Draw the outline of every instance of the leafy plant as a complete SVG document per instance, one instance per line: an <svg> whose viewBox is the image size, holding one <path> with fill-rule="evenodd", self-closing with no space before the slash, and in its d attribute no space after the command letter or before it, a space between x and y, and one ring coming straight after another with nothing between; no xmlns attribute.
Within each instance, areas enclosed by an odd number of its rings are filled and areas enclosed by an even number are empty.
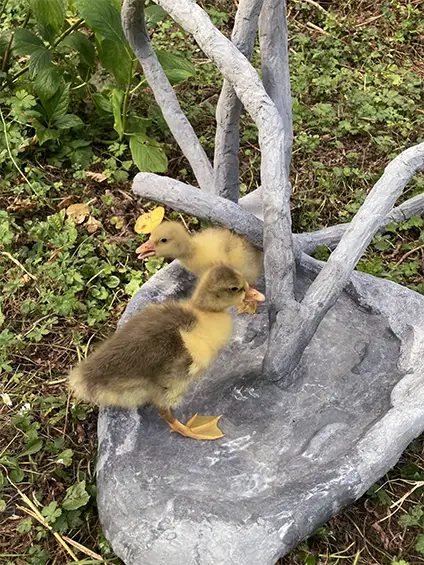
<svg viewBox="0 0 424 565"><path fill-rule="evenodd" d="M424 525L424 519L423 521L424 511L422 505L417 505L413 506L409 512L400 516L398 521L400 526L404 528L415 526L420 526Z"/></svg>
<svg viewBox="0 0 424 565"><path fill-rule="evenodd" d="M150 208L141 209L129 193L127 180L133 175L135 161L140 168L172 169L172 175L189 184L194 180L186 163L176 159L169 131L120 29L118 0L82 3L51 0L9 0L0 6L0 426L2 433L0 455L0 511L17 515L20 498L9 480L32 498L55 532L85 544L111 562L119 563L100 530L95 505L94 477L96 412L92 407L74 402L68 395L66 376L70 366L115 329L126 303L142 284L164 264L157 257L141 264L133 253L143 238L133 233L136 217ZM294 231L310 230L350 220L392 155L422 139L424 102L416 44L424 30L420 6L388 0L375 7L376 22L358 27L375 14L356 3L334 3L323 11L307 1L294 3L289 23L295 143L292 172ZM396 559L389 551L383 558L380 545L369 525L392 512L388 507L411 487L397 483L399 476L410 481L422 480L422 438L417 440L382 488L379 484L369 490L367 498L333 520L281 561L312 565L321 561L362 563L372 558L364 550L358 559L354 554L364 546L363 536L373 536L367 546L376 563ZM213 155L215 127L214 115L222 77L189 37L155 5L148 5L146 12L154 48L208 154ZM423 293L422 261L423 225L419 216L378 234L359 265L360 270L386 277ZM23 515L13 527L19 528L6 559L42 565L63 559L48 529ZM410 536L409 551L391 565L408 565L416 560L422 544L421 489L417 489L413 505L380 524L388 536ZM247 193L259 184L260 157L255 124L243 113L240 154L242 192ZM215 23L227 34L235 15L233 1L206 6ZM71 203L87 205L89 214L80 225L65 212ZM418 175L408 186L408 197L424 191L424 180ZM204 222L185 217L191 228L204 227ZM315 255L325 261L330 253L323 247ZM100 223L90 234L89 218ZM259 69L259 55L255 49L252 60ZM120 61L111 50L111 41L120 55ZM5 56L13 32L12 50ZM321 30L309 28L310 21Z"/></svg>
<svg viewBox="0 0 424 565"><path fill-rule="evenodd" d="M77 168L86 168L93 159L92 139L113 125L118 143L127 142L134 163L140 170L162 172L167 169L167 157L162 143L147 133L154 126L153 120L147 116L142 118L130 106L130 100L135 100L135 94L145 82L138 72L135 58L123 33L120 18L120 6L113 0L100 0L96 2L77 0L71 7L78 12L72 18L68 14L68 0L30 0L30 20L25 20L22 27L11 28L6 34L13 34L13 44L4 79L14 84L13 97L0 99L0 103L12 102L7 116L8 130L5 134L13 137L14 130L12 124L28 124L35 133L31 141L19 140L18 153L32 146L38 152L45 146L48 151L54 150L53 162L66 158ZM184 55L160 50L158 56L171 82L177 84L195 75L194 66ZM146 7L147 25L155 25L164 18L164 12L155 6ZM76 114L69 111L70 106L77 107L89 101L98 115L97 120L87 111ZM109 74L99 80L98 61ZM28 62L16 72L22 59ZM25 27L31 22L31 29Z"/></svg>
<svg viewBox="0 0 424 565"><path fill-rule="evenodd" d="M381 485L375 484L367 492L367 494L370 498L373 503L377 506L382 506L389 505L393 502L391 498L387 492Z"/></svg>
<svg viewBox="0 0 424 565"><path fill-rule="evenodd" d="M424 555L424 534L419 534L416 540L415 548L417 552L421 554L422 555Z"/></svg>
<svg viewBox="0 0 424 565"><path fill-rule="evenodd" d="M68 488L66 494L65 498L62 503L63 508L67 510L76 510L87 504L90 498L90 496L86 490L86 484L84 480L75 484Z"/></svg>

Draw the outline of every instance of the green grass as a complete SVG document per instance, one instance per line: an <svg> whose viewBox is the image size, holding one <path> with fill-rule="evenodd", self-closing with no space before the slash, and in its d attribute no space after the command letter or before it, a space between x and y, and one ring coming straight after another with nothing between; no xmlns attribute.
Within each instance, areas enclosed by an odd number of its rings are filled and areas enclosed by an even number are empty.
<svg viewBox="0 0 424 565"><path fill-rule="evenodd" d="M2 540L0 563L59 564L73 562L49 528L98 554L105 562L118 563L99 528L95 499L96 409L72 401L64 381L70 366L87 352L90 346L112 332L133 292L163 264L152 259L144 266L135 258L135 249L143 239L132 231L137 217L147 208L130 195L130 179L136 172L126 143L103 143L99 137L112 138L114 120L100 122L91 107L89 90L71 91L72 111L84 120L84 129L41 145L34 139L34 128L19 114L37 102L31 81L24 75L13 84L3 76L0 104L7 131L0 136L0 282L0 422L0 529ZM400 151L424 138L423 55L424 22L421 3L387 1L377 6L372 3L333 2L325 12L306 2L290 2L290 51L295 139L292 169L294 227L299 232L350 220L388 161ZM397 467L356 504L337 516L283 560L280 565L424 563L423 444L421 437L408 450ZM210 156L213 152L214 112L222 80L215 68L180 29L167 20L155 28L155 45L186 54L195 61L196 75L175 87L179 98ZM359 265L360 269L424 292L423 218L416 217L375 238ZM141 86L131 98L131 108L152 120L148 134L162 143L168 157L170 175L183 181L194 182L188 165L175 146L147 88ZM256 131L248 116L242 116L241 179L243 193L258 186L260 157ZM227 34L234 18L234 4L223 0L209 9L213 19ZM91 218L99 223L92 234L86 221L77 225L65 215L70 203L88 203ZM24 21L26 7L18 1L1 15L5 27ZM405 198L424 190L424 177L419 175L409 184ZM19 72L27 62L16 57L11 62L14 75ZM96 558L70 546L79 560ZM40 514L37 519L26 512L30 502ZM321 248L316 255L326 257L328 252ZM197 219L184 218L196 228ZM104 174L94 179L87 171ZM27 28L35 28L31 17Z"/></svg>

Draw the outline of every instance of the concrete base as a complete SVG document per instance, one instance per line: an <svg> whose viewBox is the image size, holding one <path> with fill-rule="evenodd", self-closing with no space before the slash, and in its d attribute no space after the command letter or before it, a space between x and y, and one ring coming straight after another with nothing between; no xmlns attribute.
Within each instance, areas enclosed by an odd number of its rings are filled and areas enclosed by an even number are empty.
<svg viewBox="0 0 424 565"><path fill-rule="evenodd" d="M304 354L293 385L287 388L267 383L260 374L268 330L267 307L262 305L257 316L237 315L233 341L206 376L187 397L177 416L183 421L192 414L223 415L220 425L226 437L218 441L200 442L172 434L152 407L131 411L106 409L99 416L98 505L103 529L115 552L129 565L271 565L343 507L356 499L396 463L403 450L424 428L424 297L394 283L355 272L350 284L323 321ZM183 295L194 281L176 262L153 277L130 302L122 321L150 302ZM299 272L300 295L314 276L314 262L307 260Z"/></svg>

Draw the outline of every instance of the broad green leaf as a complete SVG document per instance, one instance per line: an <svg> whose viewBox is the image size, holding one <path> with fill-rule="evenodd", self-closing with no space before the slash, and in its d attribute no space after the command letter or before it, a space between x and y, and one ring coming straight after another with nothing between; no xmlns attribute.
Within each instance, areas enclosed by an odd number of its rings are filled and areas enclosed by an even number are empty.
<svg viewBox="0 0 424 565"><path fill-rule="evenodd" d="M381 239L377 241L373 244L375 249L376 249L379 251L385 251L391 248L391 245L389 240L387 239L389 238L381 238Z"/></svg>
<svg viewBox="0 0 424 565"><path fill-rule="evenodd" d="M129 50L129 47L124 35L121 23L121 19L120 10L115 2L111 0L76 0L75 4L81 15L85 20L88 25L96 34L100 34L103 38L108 39L114 43L117 47L122 46Z"/></svg>
<svg viewBox="0 0 424 565"><path fill-rule="evenodd" d="M133 278L130 282L125 285L125 292L131 297L138 291L141 285L141 283L139 279Z"/></svg>
<svg viewBox="0 0 424 565"><path fill-rule="evenodd" d="M0 463L10 469L18 469L19 467L19 463L17 458L16 457L6 456L2 456L4 457L0 457Z"/></svg>
<svg viewBox="0 0 424 565"><path fill-rule="evenodd" d="M32 519L30 518L26 518L22 520L21 520L17 526L15 530L19 533L27 533L31 531L32 527Z"/></svg>
<svg viewBox="0 0 424 565"><path fill-rule="evenodd" d="M122 90L116 88L112 91L111 100L114 118L114 129L118 134L121 139L124 133L123 127L121 111L124 94Z"/></svg>
<svg viewBox="0 0 424 565"><path fill-rule="evenodd" d="M70 152L69 157L73 166L83 169L86 169L92 160L93 156L93 152L91 147L82 147L80 148L74 149Z"/></svg>
<svg viewBox="0 0 424 565"><path fill-rule="evenodd" d="M109 296L109 294L106 288L102 287L94 287L91 289L91 293L93 297L99 300L106 300Z"/></svg>
<svg viewBox="0 0 424 565"><path fill-rule="evenodd" d="M424 511L422 505L418 504L413 506L409 512L399 517L398 522L400 527L405 528L413 526L417 526L421 525L423 516L424 516Z"/></svg>
<svg viewBox="0 0 424 565"><path fill-rule="evenodd" d="M55 39L57 38L58 34L53 27L49 24L39 24L38 26L38 30L42 38L46 41L51 45L53 46L54 44Z"/></svg>
<svg viewBox="0 0 424 565"><path fill-rule="evenodd" d="M69 466L72 462L73 452L71 449L66 449L59 454L56 461L57 463L65 466L65 467Z"/></svg>
<svg viewBox="0 0 424 565"><path fill-rule="evenodd" d="M54 231L58 232L62 231L63 227L65 223L66 211L63 209L57 213L47 217L47 223Z"/></svg>
<svg viewBox="0 0 424 565"><path fill-rule="evenodd" d="M10 30L3 30L5 31L0 31L0 56L3 57L6 51L7 47L9 43L10 35L13 32Z"/></svg>
<svg viewBox="0 0 424 565"><path fill-rule="evenodd" d="M167 68L169 69L164 69L164 71L169 81L172 85L175 85L185 81L193 75L182 69L173 69Z"/></svg>
<svg viewBox="0 0 424 565"><path fill-rule="evenodd" d="M38 140L40 146L46 142L50 140L57 140L60 135L60 130L55 129L51 128L47 128L41 124L37 123L34 126Z"/></svg>
<svg viewBox="0 0 424 565"><path fill-rule="evenodd" d="M55 94L50 98L46 101L42 103L44 109L47 115L49 120L52 122L56 121L60 116L64 116L67 112L68 107L69 103L69 86L61 84Z"/></svg>
<svg viewBox="0 0 424 565"><path fill-rule="evenodd" d="M81 519L81 513L78 509L73 511L69 511L62 513L60 517L58 517L55 523L55 531L59 531L57 532L64 534L68 534L70 529L78 528L83 525L83 521ZM94 561L78 561L81 565L85 563L97 563Z"/></svg>
<svg viewBox="0 0 424 565"><path fill-rule="evenodd" d="M165 19L167 15L166 11L161 8L161 7L156 5L152 5L145 8L145 19L147 25L154 25L160 22Z"/></svg>
<svg viewBox="0 0 424 565"><path fill-rule="evenodd" d="M105 284L110 288L114 288L118 287L120 283L120 279L117 276L113 275L111 276L110 276L106 279Z"/></svg>
<svg viewBox="0 0 424 565"><path fill-rule="evenodd" d="M84 480L73 485L67 489L65 498L62 503L62 507L68 510L75 510L87 504L90 498L90 496L86 490L86 484Z"/></svg>
<svg viewBox="0 0 424 565"><path fill-rule="evenodd" d="M90 145L92 141L88 140L79 139L75 139L71 141L70 141L68 145L73 148L84 148Z"/></svg>
<svg viewBox="0 0 424 565"><path fill-rule="evenodd" d="M94 93L92 96L93 101L95 105L98 109L103 110L104 112L112 114L113 113L113 109L111 101L109 100L105 94L101 93Z"/></svg>
<svg viewBox="0 0 424 565"><path fill-rule="evenodd" d="M122 229L125 224L125 222L123 218L119 216L113 216L110 220L112 225L114 225L117 230L118 230Z"/></svg>
<svg viewBox="0 0 424 565"><path fill-rule="evenodd" d="M60 32L64 24L68 0L27 0L32 12L36 19L38 24L42 26L50 26L56 33Z"/></svg>
<svg viewBox="0 0 424 565"><path fill-rule="evenodd" d="M51 65L52 56L52 52L48 48L43 47L34 51L31 55L29 63L29 74L31 79L37 78L38 73L40 73Z"/></svg>
<svg viewBox="0 0 424 565"><path fill-rule="evenodd" d="M158 51L157 56L164 70L164 71L171 83L175 84L183 81L190 77L195 76L196 70L193 64L186 57L165 51Z"/></svg>
<svg viewBox="0 0 424 565"><path fill-rule="evenodd" d="M59 508L57 508L57 503L54 499L51 503L42 509L42 515L46 518L48 523L50 524L55 523L58 517L62 514L62 510Z"/></svg>
<svg viewBox="0 0 424 565"><path fill-rule="evenodd" d="M89 67L94 69L95 54L95 50L93 45L86 35L78 31L73 31L62 43L62 45L68 46L68 47L77 51L79 55L80 62Z"/></svg>
<svg viewBox="0 0 424 565"><path fill-rule="evenodd" d="M379 485L372 485L367 493L371 498L376 505L392 505L392 500L387 491ZM323 260L327 260L329 255L329 249L325 246L320 246L323 248L322 252L323 256Z"/></svg>
<svg viewBox="0 0 424 565"><path fill-rule="evenodd" d="M120 11L120 5L112 0L77 0L76 5L82 16L93 30L96 34L97 43L99 56L105 68L112 73L119 84L124 84L128 83L132 67L133 54L126 40L122 29Z"/></svg>
<svg viewBox="0 0 424 565"><path fill-rule="evenodd" d="M97 46L99 57L105 69L112 73L116 80L120 84L127 84L129 80L132 76L134 67L132 54L125 47L111 39L107 39L97 40Z"/></svg>
<svg viewBox="0 0 424 565"><path fill-rule="evenodd" d="M59 67L52 65L40 71L37 75L34 82L34 88L36 93L40 99L44 108L46 102L56 94L60 86L63 72Z"/></svg>
<svg viewBox="0 0 424 565"><path fill-rule="evenodd" d="M22 482L22 481L24 478L24 472L21 468L17 467L19 468L13 469L10 473L10 477L13 482L18 483Z"/></svg>
<svg viewBox="0 0 424 565"><path fill-rule="evenodd" d="M417 536L415 548L417 552L418 552L422 555L424 555L424 534L420 534Z"/></svg>
<svg viewBox="0 0 424 565"><path fill-rule="evenodd" d="M73 114L67 114L63 116L61 116L55 121L54 126L59 129L69 129L73 127L80 127L84 125L82 120L77 116Z"/></svg>
<svg viewBox="0 0 424 565"><path fill-rule="evenodd" d="M127 118L126 133L138 133L145 134L147 127L152 124L152 120L148 118L142 118L138 116L130 115Z"/></svg>
<svg viewBox="0 0 424 565"><path fill-rule="evenodd" d="M13 50L17 55L31 55L35 51L41 48L46 49L44 42L40 38L30 31L26 29L16 29L14 37Z"/></svg>
<svg viewBox="0 0 424 565"><path fill-rule="evenodd" d="M0 499L0 512L4 512L6 508L6 501L2 499Z"/></svg>
<svg viewBox="0 0 424 565"><path fill-rule="evenodd" d="M29 455L32 455L40 451L43 445L43 443L42 439L36 438L27 443L27 444L24 449L18 456L20 458L25 457Z"/></svg>
<svg viewBox="0 0 424 565"><path fill-rule="evenodd" d="M134 163L136 164L140 171L155 172L165 172L167 168L168 162L166 155L162 148L145 136L138 135L130 136L130 148Z"/></svg>

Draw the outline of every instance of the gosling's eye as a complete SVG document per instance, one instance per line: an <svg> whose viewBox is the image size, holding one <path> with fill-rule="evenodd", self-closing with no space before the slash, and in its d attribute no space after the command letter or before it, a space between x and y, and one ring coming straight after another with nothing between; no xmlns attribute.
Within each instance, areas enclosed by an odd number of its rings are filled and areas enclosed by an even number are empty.
<svg viewBox="0 0 424 565"><path fill-rule="evenodd" d="M167 238L163 238L159 241L162 243L166 243L168 241Z"/></svg>
<svg viewBox="0 0 424 565"><path fill-rule="evenodd" d="M239 287L231 287L231 292L235 292L234 293L239 291L240 290Z"/></svg>

